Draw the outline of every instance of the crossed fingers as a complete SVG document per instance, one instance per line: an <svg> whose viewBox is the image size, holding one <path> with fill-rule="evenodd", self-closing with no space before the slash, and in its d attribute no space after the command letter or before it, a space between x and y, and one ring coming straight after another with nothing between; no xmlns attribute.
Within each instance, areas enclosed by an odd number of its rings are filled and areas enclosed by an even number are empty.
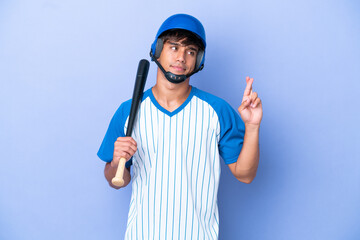
<svg viewBox="0 0 360 240"><path fill-rule="evenodd" d="M258 95L257 93L252 91L252 86L254 79L249 77L246 77L246 81L247 83L246 87L244 91L243 100L242 98L242 103L238 110L241 112L242 111L249 108L257 108L260 104L261 106L261 101L259 97L258 99Z"/></svg>

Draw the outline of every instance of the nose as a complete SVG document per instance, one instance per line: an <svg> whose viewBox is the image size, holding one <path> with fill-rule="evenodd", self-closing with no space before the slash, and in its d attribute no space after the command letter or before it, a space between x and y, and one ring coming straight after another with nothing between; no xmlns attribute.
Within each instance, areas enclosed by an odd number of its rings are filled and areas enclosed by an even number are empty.
<svg viewBox="0 0 360 240"><path fill-rule="evenodd" d="M180 48L177 53L177 61L182 62L180 63L185 63L185 56L186 52L185 49Z"/></svg>

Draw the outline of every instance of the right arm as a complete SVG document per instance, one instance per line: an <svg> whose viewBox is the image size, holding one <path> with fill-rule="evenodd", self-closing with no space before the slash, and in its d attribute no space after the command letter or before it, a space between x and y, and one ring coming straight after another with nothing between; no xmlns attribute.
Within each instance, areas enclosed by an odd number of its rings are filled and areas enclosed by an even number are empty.
<svg viewBox="0 0 360 240"><path fill-rule="evenodd" d="M120 159L120 158L124 157L127 161L134 155L137 149L137 145L135 140L133 138L129 137L119 137L114 144L114 150L113 159L110 163L106 163L104 171L105 177L111 187L118 189L124 187L128 185L131 179L131 175L130 174L129 169L125 168L123 177L124 179L124 185L121 187L114 186L111 181L115 176Z"/></svg>

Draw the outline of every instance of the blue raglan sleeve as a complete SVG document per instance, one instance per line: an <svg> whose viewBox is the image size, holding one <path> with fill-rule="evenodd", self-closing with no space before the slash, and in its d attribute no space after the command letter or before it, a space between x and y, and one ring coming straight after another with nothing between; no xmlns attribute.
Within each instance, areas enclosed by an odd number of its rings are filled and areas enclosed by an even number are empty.
<svg viewBox="0 0 360 240"><path fill-rule="evenodd" d="M243 141L245 132L245 127L244 123L237 112L225 101L221 101L218 110L218 114L220 125L220 138L218 146L219 146L219 151L220 155L224 160L226 164L230 164L236 162L241 151L243 145Z"/></svg>
<svg viewBox="0 0 360 240"><path fill-rule="evenodd" d="M111 120L108 128L104 138L100 147L97 154L100 159L106 162L111 162L113 157L114 145L114 144L118 137L124 137L125 135L124 129L125 123L129 114L130 110L130 105L131 105L129 101L126 101L118 108ZM129 167L129 163L127 163L127 167Z"/></svg>
<svg viewBox="0 0 360 240"><path fill-rule="evenodd" d="M218 146L220 156L221 156L226 164L230 164L236 162L241 151L243 144L244 137L245 133L245 125L240 116L226 101L218 97L195 88L196 94L202 99L209 103L214 109L217 115L219 123L220 131L218 131L218 135L219 139Z"/></svg>

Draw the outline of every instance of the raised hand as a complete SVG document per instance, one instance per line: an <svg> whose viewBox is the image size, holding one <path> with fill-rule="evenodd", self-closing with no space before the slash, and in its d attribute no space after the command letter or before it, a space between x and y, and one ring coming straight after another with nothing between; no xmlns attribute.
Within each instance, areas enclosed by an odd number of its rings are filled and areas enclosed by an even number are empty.
<svg viewBox="0 0 360 240"><path fill-rule="evenodd" d="M262 118L262 104L260 98L258 98L258 94L257 93L252 91L252 86L254 79L246 76L246 80L247 84L244 93L242 101L242 103L238 109L239 112L243 121L244 121L245 125L248 125L259 126Z"/></svg>

